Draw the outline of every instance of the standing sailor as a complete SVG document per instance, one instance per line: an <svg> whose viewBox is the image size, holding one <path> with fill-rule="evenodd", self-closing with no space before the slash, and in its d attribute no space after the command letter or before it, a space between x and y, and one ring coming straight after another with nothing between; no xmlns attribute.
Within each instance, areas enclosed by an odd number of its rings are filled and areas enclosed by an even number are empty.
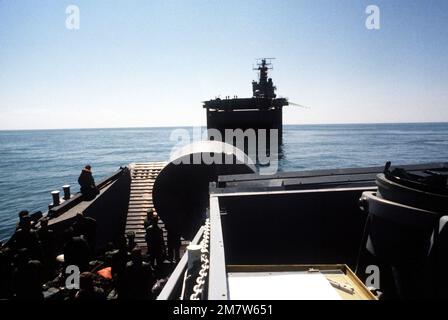
<svg viewBox="0 0 448 320"><path fill-rule="evenodd" d="M168 260L174 263L175 263L179 262L180 258L181 237L179 233L176 230L176 229L171 226L166 225L167 231L167 236L168 256Z"/></svg>
<svg viewBox="0 0 448 320"><path fill-rule="evenodd" d="M165 244L162 229L158 225L158 215L154 215L151 221L151 225L146 229L146 234L145 238L147 245L148 252L150 260L150 264L154 267L157 263L157 270L161 267L165 258Z"/></svg>

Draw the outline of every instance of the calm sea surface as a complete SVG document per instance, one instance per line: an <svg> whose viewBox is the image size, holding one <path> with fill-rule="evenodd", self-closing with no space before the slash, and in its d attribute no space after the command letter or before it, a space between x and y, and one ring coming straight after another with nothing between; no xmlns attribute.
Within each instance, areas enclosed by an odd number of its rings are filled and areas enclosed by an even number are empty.
<svg viewBox="0 0 448 320"><path fill-rule="evenodd" d="M63 184L72 184L72 192L78 192L77 178L83 166L88 163L92 165L96 182L108 176L119 168L132 162L153 161L167 161L172 149L177 142L169 139L174 128L139 128L137 129L98 129L19 131L0 131L0 239L4 240L12 234L19 210L26 209L32 212L39 210L44 212L51 201L50 191L60 189ZM448 161L448 123L431 124L376 124L336 125L313 125L285 126L283 156L280 163L280 171L371 166L383 165L389 160L396 164L409 164L442 161Z"/></svg>

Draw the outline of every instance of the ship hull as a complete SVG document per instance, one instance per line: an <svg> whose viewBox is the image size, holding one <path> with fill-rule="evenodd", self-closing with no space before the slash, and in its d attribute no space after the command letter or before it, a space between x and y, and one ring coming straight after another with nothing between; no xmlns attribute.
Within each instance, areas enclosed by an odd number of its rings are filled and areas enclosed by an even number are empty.
<svg viewBox="0 0 448 320"><path fill-rule="evenodd" d="M214 110L207 109L207 129L217 129L221 134L224 140L226 129L241 129L245 131L249 129L254 129L258 140L260 129L265 129L268 143L269 144L270 130L274 129L277 130L278 144L281 145L283 132L282 127L282 108L276 108L270 109L261 110L257 109L251 110L234 110L230 111Z"/></svg>

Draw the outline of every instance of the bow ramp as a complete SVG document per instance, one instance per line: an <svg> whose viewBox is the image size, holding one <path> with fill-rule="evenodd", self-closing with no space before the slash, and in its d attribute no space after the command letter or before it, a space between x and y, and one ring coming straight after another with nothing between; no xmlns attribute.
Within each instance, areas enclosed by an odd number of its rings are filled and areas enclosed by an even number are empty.
<svg viewBox="0 0 448 320"><path fill-rule="evenodd" d="M135 232L135 241L142 247L146 247L144 222L148 209L154 208L152 196L153 187L155 180L160 172L166 164L165 162L149 162L145 163L134 163L130 164L131 178L130 195L127 218L125 232ZM161 219L159 219L160 226L164 232L164 236L166 240L166 230Z"/></svg>

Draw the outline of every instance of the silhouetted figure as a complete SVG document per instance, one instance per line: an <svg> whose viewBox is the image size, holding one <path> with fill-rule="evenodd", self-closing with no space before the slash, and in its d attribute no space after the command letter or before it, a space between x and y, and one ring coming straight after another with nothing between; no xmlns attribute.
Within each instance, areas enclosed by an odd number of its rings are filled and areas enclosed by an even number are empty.
<svg viewBox="0 0 448 320"><path fill-rule="evenodd" d="M41 262L37 260L30 260L26 249L20 249L16 258L16 267L13 276L13 290L15 295L14 297L19 300L43 300L43 291L42 286L44 282L43 269Z"/></svg>
<svg viewBox="0 0 448 320"><path fill-rule="evenodd" d="M171 228L167 226L167 238L168 256L168 260L172 262L178 262L180 258L180 254L181 240L180 234L173 228Z"/></svg>
<svg viewBox="0 0 448 320"><path fill-rule="evenodd" d="M154 217L156 214L154 210L154 209L151 208L147 210L147 216L146 216L144 221L144 225L145 231L151 224L151 222Z"/></svg>
<svg viewBox="0 0 448 320"><path fill-rule="evenodd" d="M135 233L132 231L130 231L126 233L127 243L127 250L128 252L132 252L133 250L137 245L135 241Z"/></svg>
<svg viewBox="0 0 448 320"><path fill-rule="evenodd" d="M64 261L66 266L71 265L75 265L79 267L82 272L88 270L91 253L90 248L86 239L82 236L76 236L68 240L65 245L63 250L64 256Z"/></svg>
<svg viewBox="0 0 448 320"><path fill-rule="evenodd" d="M86 217L82 214L78 212L75 218L75 221L72 226L74 231L74 234L77 236L84 235L89 244L89 245L93 250L94 246L97 226L97 223L95 219L90 217Z"/></svg>
<svg viewBox="0 0 448 320"><path fill-rule="evenodd" d="M31 224L26 221L30 218L28 217L24 217L23 222L20 228L16 230L14 234L11 239L11 248L16 252L21 249L26 248L28 251L30 258L36 259L40 260L42 255L41 246L39 240L38 235L36 231L31 229Z"/></svg>
<svg viewBox="0 0 448 320"><path fill-rule="evenodd" d="M55 239L53 230L48 227L48 218L44 218L40 220L40 227L37 231L42 253L42 259L41 261L44 266L47 278L52 277L55 266L56 259L55 244Z"/></svg>
<svg viewBox="0 0 448 320"><path fill-rule="evenodd" d="M151 224L146 230L145 240L146 240L150 262L153 267L157 264L158 269L162 265L165 258L165 245L164 241L163 232L158 225L158 217L154 216L152 219Z"/></svg>
<svg viewBox="0 0 448 320"><path fill-rule="evenodd" d="M119 298L128 299L151 299L152 295L151 290L154 284L154 279L153 272L151 266L147 263L142 261L141 248L134 248L131 255L132 259L131 261L127 263L125 271L124 283L124 287Z"/></svg>
<svg viewBox="0 0 448 320"><path fill-rule="evenodd" d="M90 272L83 272L80 276L80 287L79 291L75 294L75 300L85 301L92 300L105 300L106 296L103 289L94 285L94 279L95 275Z"/></svg>
<svg viewBox="0 0 448 320"><path fill-rule="evenodd" d="M125 236L119 238L116 242L115 247L116 245L116 250L112 251L111 254L112 261L111 265L112 269L113 282L119 297L120 297L125 290L125 273L126 265L130 256L127 250L127 242Z"/></svg>
<svg viewBox="0 0 448 320"><path fill-rule="evenodd" d="M16 230L19 229L23 228L24 226L29 225L31 224L31 220L29 215L29 211L25 210L21 210L18 215L19 217L19 221L16 227Z"/></svg>
<svg viewBox="0 0 448 320"><path fill-rule="evenodd" d="M81 173L78 179L78 182L80 186L80 190L85 200L93 200L99 193L99 191L96 185L92 174L91 167L90 165L86 165L84 169L82 169Z"/></svg>

